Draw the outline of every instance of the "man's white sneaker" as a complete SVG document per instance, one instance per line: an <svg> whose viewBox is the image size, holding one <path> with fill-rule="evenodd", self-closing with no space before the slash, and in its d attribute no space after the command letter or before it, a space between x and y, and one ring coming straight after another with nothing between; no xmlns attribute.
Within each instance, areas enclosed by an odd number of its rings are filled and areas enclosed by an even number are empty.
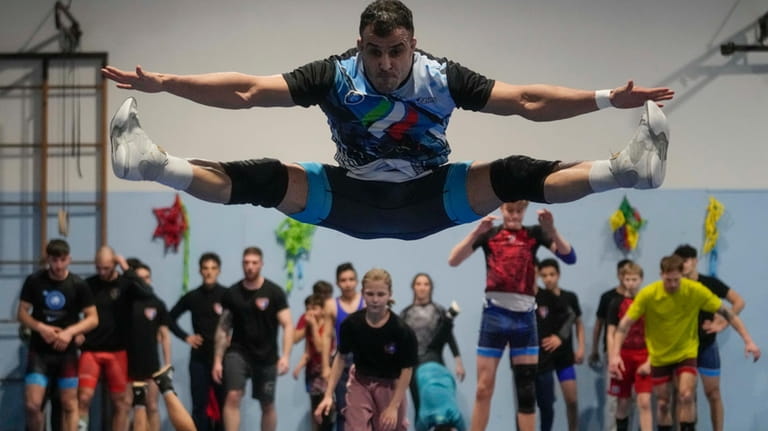
<svg viewBox="0 0 768 431"><path fill-rule="evenodd" d="M610 170L620 187L642 189L658 188L664 181L666 170L667 153L669 142L669 130L666 117L654 101L646 101L638 128L627 146L610 160Z"/></svg>
<svg viewBox="0 0 768 431"><path fill-rule="evenodd" d="M112 164L113 170L116 176L123 179L137 181L142 180L155 181L168 163L168 156L164 151L154 144L141 127L137 115L136 102L133 97L129 97L123 103L110 122L110 133Z"/></svg>

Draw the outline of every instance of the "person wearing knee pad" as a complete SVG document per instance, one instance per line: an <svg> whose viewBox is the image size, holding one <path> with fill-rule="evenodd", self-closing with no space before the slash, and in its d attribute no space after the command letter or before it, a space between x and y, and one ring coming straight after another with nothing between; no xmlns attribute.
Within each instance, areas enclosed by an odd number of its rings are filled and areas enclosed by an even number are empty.
<svg viewBox="0 0 768 431"><path fill-rule="evenodd" d="M235 73L180 75L153 73L138 66L133 72L109 66L102 69L103 76L116 82L119 88L150 92L166 92L209 106L233 109L257 107L319 106L326 115L336 149L337 166L314 163L286 163L265 159L228 163L174 157L154 144L139 124L135 99L126 100L111 121L112 165L115 176L132 181L154 181L214 203L251 204L274 208L300 221L327 227L360 238L388 238L417 239L458 224L473 222L495 210L501 203L519 200L553 203L574 201L590 194L618 188L659 188L665 177L669 130L659 104L674 97L671 89L636 87L633 81L609 90L589 91L550 85L513 85L490 79L455 62L416 49L412 11L399 0L375 0L361 14L356 47L280 75L258 76ZM626 109L643 107L639 129L625 149L609 160L566 163L513 156L490 162L447 163L451 151L445 132L456 108L505 116L518 115L533 121L553 121L572 117L611 107Z"/></svg>
<svg viewBox="0 0 768 431"><path fill-rule="evenodd" d="M610 369L613 377L620 378L627 368L620 354L620 350L633 324L641 318L645 317L645 337L650 358L651 370L657 402L658 431L669 431L673 430L672 395L676 393L676 419L682 431L695 431L696 406L694 400L697 380L698 328L699 311L718 313L732 325L744 341L746 355L752 355L755 361L759 359L761 351L753 341L741 319L723 304L721 300L701 283L683 277L684 260L680 256L672 255L661 259L661 279L643 288L617 326L610 354Z"/></svg>
<svg viewBox="0 0 768 431"><path fill-rule="evenodd" d="M477 352L477 387L471 427L471 431L480 431L486 428L490 412L490 403L494 388L496 371L507 344L510 348L510 360L513 371L517 397L517 421L522 431L533 431L535 424L535 411L536 405L535 382L539 351L535 311L535 265L536 253L539 247L546 247L568 265L576 262L575 250L559 233L555 228L553 215L546 208L538 211L539 225L524 226L522 222L528 205L528 201L518 201L501 205L502 225L494 226L495 215L487 216L463 239L451 250L448 263L452 266L457 266L465 260L479 247L483 247L487 271L484 307Z"/></svg>

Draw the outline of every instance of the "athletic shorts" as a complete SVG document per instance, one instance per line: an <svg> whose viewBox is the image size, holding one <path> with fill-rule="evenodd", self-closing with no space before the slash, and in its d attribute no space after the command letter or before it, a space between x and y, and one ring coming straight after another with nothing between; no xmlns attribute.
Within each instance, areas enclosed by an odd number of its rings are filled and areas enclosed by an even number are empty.
<svg viewBox="0 0 768 431"><path fill-rule="evenodd" d="M47 387L50 380L56 379L57 383L59 389L76 389L78 385L78 361L77 350L71 347L63 352L57 352L39 353L29 350L25 380L26 385L32 384Z"/></svg>
<svg viewBox="0 0 768 431"><path fill-rule="evenodd" d="M300 163L306 172L308 184L308 196L305 210L289 216L299 221L330 228L361 239L385 238L397 238L407 240L419 239L456 225L475 221L481 217L471 209L466 190L466 183L470 162L442 165L422 177L400 183L362 180L350 177L344 168L316 163Z"/></svg>
<svg viewBox="0 0 768 431"><path fill-rule="evenodd" d="M538 355L539 347L535 311L517 312L496 306L486 301L483 311L477 353L480 356L498 358L502 356L506 346L510 346L510 359L523 355Z"/></svg>
<svg viewBox="0 0 768 431"><path fill-rule="evenodd" d="M247 360L245 355L236 351L228 351L225 355L223 361L223 380L225 391L236 390L245 390L246 379L250 378L252 386L252 398L256 399L265 404L273 404L275 397L275 393L277 373L277 369L276 364L268 365L252 363Z"/></svg>
<svg viewBox="0 0 768 431"><path fill-rule="evenodd" d="M90 351L85 351L81 353L79 360L78 374L79 376L79 385L91 389L95 389L97 385L102 369L110 392L115 393L121 393L125 391L128 382L127 367L127 354L125 350L118 351L104 351L100 352Z"/></svg>
<svg viewBox="0 0 768 431"><path fill-rule="evenodd" d="M684 373L689 373L697 376L697 358L688 358L677 363L661 366L651 366L651 375L654 386L655 385L663 384L671 381L674 375L680 375Z"/></svg>
<svg viewBox="0 0 768 431"><path fill-rule="evenodd" d="M641 375L637 373L638 369L648 359L648 351L643 349L637 350L622 349L620 353L625 369L622 380L611 378L608 390L608 394L620 398L630 398L632 394L633 385L636 393L648 393L652 392L653 382L650 375Z"/></svg>
<svg viewBox="0 0 768 431"><path fill-rule="evenodd" d="M720 376L720 367L721 369L719 350L717 343L715 342L699 350L697 361L698 371L702 376L709 377L716 377Z"/></svg>

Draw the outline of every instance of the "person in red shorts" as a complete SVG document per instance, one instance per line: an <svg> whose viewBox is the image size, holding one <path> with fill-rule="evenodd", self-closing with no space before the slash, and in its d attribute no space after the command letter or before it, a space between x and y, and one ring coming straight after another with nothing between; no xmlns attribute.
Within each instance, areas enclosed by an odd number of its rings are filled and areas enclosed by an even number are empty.
<svg viewBox="0 0 768 431"><path fill-rule="evenodd" d="M639 424L641 431L652 431L651 394L653 387L650 371L650 361L645 341L644 319L641 318L631 326L624 342L620 347L620 355L623 361L625 369L619 377L612 378L608 390L608 394L617 398L616 418L616 431L627 431L629 427L630 404L632 400L632 390L635 389ZM632 303L643 280L643 270L639 265L633 262L627 262L619 271L620 289L626 296L614 298L609 305L606 317L608 350L612 352L613 340L617 326L626 313Z"/></svg>
<svg viewBox="0 0 768 431"><path fill-rule="evenodd" d="M99 326L84 336L78 366L79 384L78 388L79 430L88 430L89 411L94 392L102 373L109 390L114 409L112 420L112 430L123 431L127 429L130 400L128 391L127 358L125 341L127 334L126 323L129 317L130 303L134 298L152 296L151 290L143 286L122 256L116 254L109 246L101 247L94 258L97 274L85 280L93 296L99 319ZM116 271L119 265L124 274Z"/></svg>

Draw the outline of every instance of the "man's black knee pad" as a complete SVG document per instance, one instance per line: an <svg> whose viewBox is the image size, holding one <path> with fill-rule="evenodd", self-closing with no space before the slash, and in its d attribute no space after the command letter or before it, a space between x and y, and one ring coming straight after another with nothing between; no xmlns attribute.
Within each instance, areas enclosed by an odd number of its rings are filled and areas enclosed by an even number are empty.
<svg viewBox="0 0 768 431"><path fill-rule="evenodd" d="M503 202L512 202L522 200L545 203L544 192L544 182L547 176L554 172L560 162L540 160L518 155L496 160L490 164L490 178L492 187L497 197Z"/></svg>
<svg viewBox="0 0 768 431"><path fill-rule="evenodd" d="M518 401L518 413L535 413L536 405L535 380L536 377L537 365L523 364L519 365L513 365L513 370L516 394Z"/></svg>
<svg viewBox="0 0 768 431"><path fill-rule="evenodd" d="M265 207L276 207L285 197L288 185L288 174L287 167L279 160L267 158L231 162L221 163L224 170L231 180L232 188L229 204L244 204L248 203Z"/></svg>

